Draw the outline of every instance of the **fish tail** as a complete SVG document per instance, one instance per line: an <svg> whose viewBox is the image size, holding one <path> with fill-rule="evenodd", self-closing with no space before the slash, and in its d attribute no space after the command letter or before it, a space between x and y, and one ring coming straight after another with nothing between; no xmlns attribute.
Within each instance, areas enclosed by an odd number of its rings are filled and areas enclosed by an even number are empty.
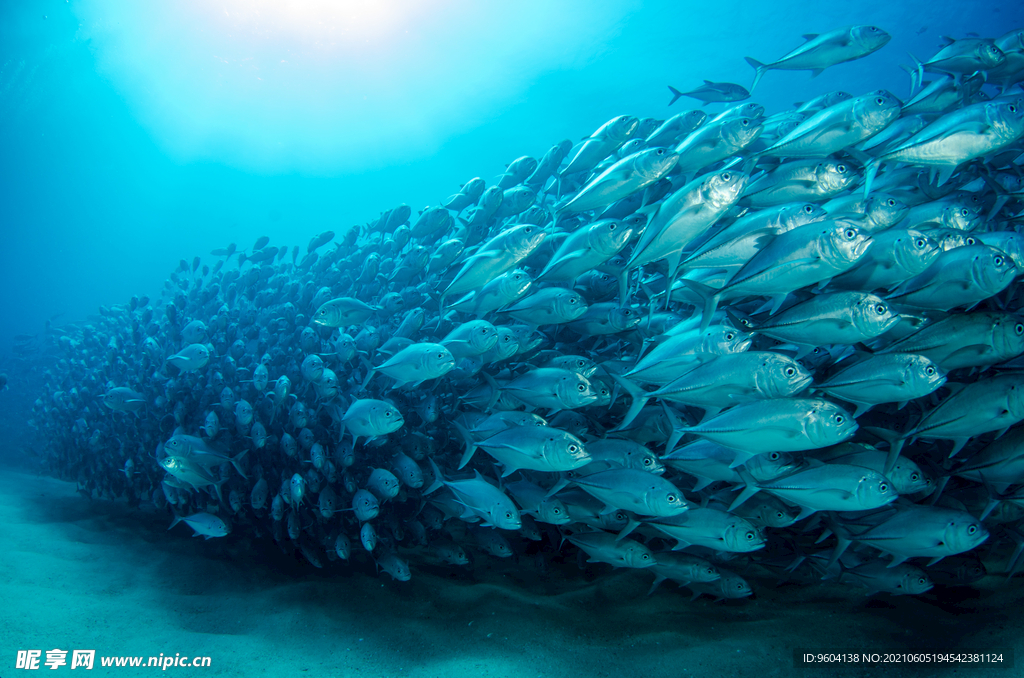
<svg viewBox="0 0 1024 678"><path fill-rule="evenodd" d="M685 95L671 86L667 86L673 95L672 99L668 105L671 106L681 97Z"/></svg>
<svg viewBox="0 0 1024 678"><path fill-rule="evenodd" d="M423 492L423 496L428 495L444 486L443 485L443 477L440 470L432 458L428 457L428 461L434 476L434 482Z"/></svg>
<svg viewBox="0 0 1024 678"><path fill-rule="evenodd" d="M463 426L457 422L453 421L453 424L463 439L466 445L466 449L460 460L458 467L459 470L466 466L471 459L477 448L477 447L469 431Z"/></svg>
<svg viewBox="0 0 1024 678"><path fill-rule="evenodd" d="M897 460L906 440L905 436L884 428L872 427L863 427L864 430L888 442L890 446L883 475L888 475L894 467Z"/></svg>
<svg viewBox="0 0 1024 678"><path fill-rule="evenodd" d="M168 528L168 530L172 529L174 527L180 522L182 521L182 517L178 515L175 514L172 522Z"/></svg>
<svg viewBox="0 0 1024 678"><path fill-rule="evenodd" d="M688 279L683 279L682 282L692 291L700 297L704 301L704 305L701 324L701 333L706 332L717 309L720 298L721 290L717 290L696 281Z"/></svg>
<svg viewBox="0 0 1024 678"><path fill-rule="evenodd" d="M650 396L638 386L630 381L616 374L612 374L613 378L626 392L632 399L629 409L623 419L613 431L619 431L624 430L635 419L646 404Z"/></svg>
<svg viewBox="0 0 1024 678"><path fill-rule="evenodd" d="M864 194L865 199L869 198L872 185L876 177L880 164L880 160L875 159L868 162L865 167Z"/></svg>
<svg viewBox="0 0 1024 678"><path fill-rule="evenodd" d="M908 53L912 61L912 66L907 69L910 75L911 81L911 92L912 94L920 88L924 76L923 65L921 61L913 54L909 52Z"/></svg>
<svg viewBox="0 0 1024 678"><path fill-rule="evenodd" d="M745 57L746 62L755 69L755 74L753 82L749 91L752 93L756 87L759 81L767 69L765 65L751 57Z"/></svg>

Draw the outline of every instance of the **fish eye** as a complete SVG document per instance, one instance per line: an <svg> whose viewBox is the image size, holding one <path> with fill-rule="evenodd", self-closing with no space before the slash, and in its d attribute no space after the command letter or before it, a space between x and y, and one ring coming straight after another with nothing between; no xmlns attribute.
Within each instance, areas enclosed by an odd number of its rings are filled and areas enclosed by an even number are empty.
<svg viewBox="0 0 1024 678"><path fill-rule="evenodd" d="M1003 260L1002 256L995 256L994 259L994 263L997 267L1003 265Z"/></svg>
<svg viewBox="0 0 1024 678"><path fill-rule="evenodd" d="M838 415L838 413L835 417L835 422L838 424L843 424L846 418L842 415Z"/></svg>
<svg viewBox="0 0 1024 678"><path fill-rule="evenodd" d="M923 586L924 584L925 586L927 582L926 578L922 577L921 576L918 580L918 583Z"/></svg>
<svg viewBox="0 0 1024 678"><path fill-rule="evenodd" d="M967 531L969 535L974 535L977 531L977 526L975 525L971 525L968 529Z"/></svg>
<svg viewBox="0 0 1024 678"><path fill-rule="evenodd" d="M486 335L488 332L487 328L481 328L481 334L482 334Z"/></svg>
<svg viewBox="0 0 1024 678"><path fill-rule="evenodd" d="M734 339L735 337L736 336L732 333L728 333L725 338L726 338L727 341L730 341Z"/></svg>
<svg viewBox="0 0 1024 678"><path fill-rule="evenodd" d="M930 376L934 374L935 373L935 369L930 366L926 368L926 374Z"/></svg>
<svg viewBox="0 0 1024 678"><path fill-rule="evenodd" d="M642 462L645 466L649 466L652 464L652 460L648 458L644 458Z"/></svg>
<svg viewBox="0 0 1024 678"><path fill-rule="evenodd" d="M844 234L846 238L851 239L855 237L856 233L857 232L853 229L847 229Z"/></svg>
<svg viewBox="0 0 1024 678"><path fill-rule="evenodd" d="M777 452L773 452L769 453L769 457L771 461L776 461L780 459L780 453L776 451Z"/></svg>
<svg viewBox="0 0 1024 678"><path fill-rule="evenodd" d="M744 126L749 126L750 121L747 119L742 119L740 123Z"/></svg>
<svg viewBox="0 0 1024 678"><path fill-rule="evenodd" d="M650 555L646 553L645 553L641 555L641 559L646 561L650 559Z"/></svg>
<svg viewBox="0 0 1024 678"><path fill-rule="evenodd" d="M891 207L895 207L896 206L896 202L894 199L890 198L887 202L887 205Z"/></svg>
<svg viewBox="0 0 1024 678"><path fill-rule="evenodd" d="M926 242L922 239L920 238L915 241L915 246L919 249L924 247Z"/></svg>
<svg viewBox="0 0 1024 678"><path fill-rule="evenodd" d="M505 513L506 518L511 519L513 518L513 516L512 512L508 511Z"/></svg>
<svg viewBox="0 0 1024 678"><path fill-rule="evenodd" d="M667 501L670 503L675 503L679 500L677 496L673 494L669 494L668 496L667 494Z"/></svg>
<svg viewBox="0 0 1024 678"><path fill-rule="evenodd" d="M1015 326L1015 330L1017 335L1021 335L1024 334L1024 324L1018 322Z"/></svg>
<svg viewBox="0 0 1024 678"><path fill-rule="evenodd" d="M755 534L752 532L748 532L747 531L746 536L747 541L751 541L755 539Z"/></svg>
<svg viewBox="0 0 1024 678"><path fill-rule="evenodd" d="M610 224L609 224L608 228L613 231L614 230L617 228L617 224L613 223L612 223Z"/></svg>
<svg viewBox="0 0 1024 678"><path fill-rule="evenodd" d="M875 99L877 105L882 105L884 104L884 99L880 97L879 97Z"/></svg>
<svg viewBox="0 0 1024 678"><path fill-rule="evenodd" d="M888 484L885 482L883 482L879 484L879 491L883 493L889 492L888 491Z"/></svg>
<svg viewBox="0 0 1024 678"><path fill-rule="evenodd" d="M730 181L731 177L731 175L727 172L726 172L721 175L721 179L726 182Z"/></svg>
<svg viewBox="0 0 1024 678"><path fill-rule="evenodd" d="M967 209L966 208L962 208L960 211L960 215L963 217L967 217L969 213Z"/></svg>
<svg viewBox="0 0 1024 678"><path fill-rule="evenodd" d="M842 164L841 164L836 167L837 172L841 173L845 173L847 170L846 166Z"/></svg>
<svg viewBox="0 0 1024 678"><path fill-rule="evenodd" d="M789 367L785 370L785 374L788 376L792 376L795 374L795 370L793 367Z"/></svg>
<svg viewBox="0 0 1024 678"><path fill-rule="evenodd" d="M556 506L551 508L551 510L554 515L557 515L561 514L561 509Z"/></svg>
<svg viewBox="0 0 1024 678"><path fill-rule="evenodd" d="M1017 109L1016 105L1012 104L1010 104L1008 108L1008 109L1010 113L1014 113L1018 110Z"/></svg>
<svg viewBox="0 0 1024 678"><path fill-rule="evenodd" d="M577 387L578 391L581 392L581 393L586 391L586 386L583 384L579 384Z"/></svg>
<svg viewBox="0 0 1024 678"><path fill-rule="evenodd" d="M876 313L880 315L884 315L887 311L887 307L883 304L878 304L875 308Z"/></svg>
<svg viewBox="0 0 1024 678"><path fill-rule="evenodd" d="M575 304L576 303L576 299L574 297L570 297L569 299L569 303L571 304Z"/></svg>
<svg viewBox="0 0 1024 678"><path fill-rule="evenodd" d="M972 245L976 244L976 241L974 237L967 237L965 241L967 245Z"/></svg>
<svg viewBox="0 0 1024 678"><path fill-rule="evenodd" d="M778 519L783 519L785 516L783 512L782 511L778 511L776 515Z"/></svg>
<svg viewBox="0 0 1024 678"><path fill-rule="evenodd" d="M665 152L664 149L657 149L659 150L655 153L658 155L664 155Z"/></svg>
<svg viewBox="0 0 1024 678"><path fill-rule="evenodd" d="M578 449L579 448L575 445L573 444L568 447L570 452L575 453Z"/></svg>
<svg viewBox="0 0 1024 678"><path fill-rule="evenodd" d="M385 417L389 417L391 416L391 412L389 411L385 411L384 415Z"/></svg>

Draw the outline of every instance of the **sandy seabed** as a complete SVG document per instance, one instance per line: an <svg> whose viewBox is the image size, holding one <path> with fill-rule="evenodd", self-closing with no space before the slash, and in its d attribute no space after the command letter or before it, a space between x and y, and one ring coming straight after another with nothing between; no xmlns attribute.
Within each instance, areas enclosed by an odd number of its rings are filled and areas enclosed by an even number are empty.
<svg viewBox="0 0 1024 678"><path fill-rule="evenodd" d="M978 589L938 589L920 598L861 595L840 585L774 587L769 579L752 579L756 598L718 603L705 596L691 603L688 592L667 584L647 598L652 574L591 564L581 573L573 559L541 570L533 556L501 561L476 553L472 570L413 565L413 580L393 583L387 575L376 575L370 559L361 553L350 563L331 562L319 571L294 554L284 554L269 537L255 543L239 534L216 540L192 539L185 524L167 532L168 516L145 504L135 509L120 501L90 500L68 482L0 468L0 652L0 678L37 673L14 669L18 650L83 649L95 649L97 656L210 656L209 668L167 668L167 675L246 676L363 676L557 678L616 676L723 678L790 676L1024 676L1024 588L990 576ZM926 647L949 650L1011 648L1017 652L1016 668L864 666L794 667L794 649L883 651ZM157 668L118 668L70 669L70 664L53 670L39 666L44 675L155 675Z"/></svg>

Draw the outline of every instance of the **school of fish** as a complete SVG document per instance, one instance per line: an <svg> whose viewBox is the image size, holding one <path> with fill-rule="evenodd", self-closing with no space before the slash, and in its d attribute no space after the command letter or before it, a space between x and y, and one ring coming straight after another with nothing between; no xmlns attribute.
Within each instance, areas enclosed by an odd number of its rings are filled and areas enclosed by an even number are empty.
<svg viewBox="0 0 1024 678"><path fill-rule="evenodd" d="M1021 567L1024 544L1024 297L1017 292L1024 267L1024 237L1018 231L1024 207L1024 29L993 39L952 39L932 58L910 64L911 92L902 100L889 91L831 92L772 115L746 98L774 70L821 70L874 53L891 37L878 27L856 26L814 36L775 62L748 61L756 72L753 87L710 82L675 96L731 106L716 115L693 109L662 120L622 114L575 143L563 140L538 157L515 158L492 184L473 177L441 205L415 211L401 204L373 221L290 248L260 238L251 249L226 248L181 264L167 281L160 300L136 297L89 320L50 328L46 392L34 403L32 423L46 438L46 465L89 496L148 502L205 538L269 538L319 569L361 560L404 582L422 565L470 569L479 558L569 559L649 571L653 589L666 579L714 598L741 598L776 582L859 587L868 593L921 594L937 585L969 585L992 571L1011 575Z"/></svg>

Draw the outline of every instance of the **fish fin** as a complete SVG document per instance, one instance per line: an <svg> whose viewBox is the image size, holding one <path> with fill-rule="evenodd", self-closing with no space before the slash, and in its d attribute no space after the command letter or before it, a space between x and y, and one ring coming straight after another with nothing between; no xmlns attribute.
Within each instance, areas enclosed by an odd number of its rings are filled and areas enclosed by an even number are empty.
<svg viewBox="0 0 1024 678"><path fill-rule="evenodd" d="M892 558L891 562L887 566L887 568L892 568L897 566L905 562L910 557L903 555L891 554Z"/></svg>
<svg viewBox="0 0 1024 678"><path fill-rule="evenodd" d="M699 492L712 483L715 482L714 479L706 477L700 476L694 476L697 480L692 490L691 491L695 493Z"/></svg>
<svg viewBox="0 0 1024 678"><path fill-rule="evenodd" d="M630 517L628 520L627 524L617 535L615 541L620 541L634 531L641 523L634 518Z"/></svg>
<svg viewBox="0 0 1024 678"><path fill-rule="evenodd" d="M949 459L953 457L960 452L970 439L970 437L961 437L957 438L953 438L954 444L952 450L949 455Z"/></svg>
<svg viewBox="0 0 1024 678"><path fill-rule="evenodd" d="M549 489L545 495L545 499L552 496L569 485L571 481L563 476Z"/></svg>
<svg viewBox="0 0 1024 678"><path fill-rule="evenodd" d="M647 594L649 596L657 589L662 582L667 578L661 575L656 575L655 579L650 588Z"/></svg>
<svg viewBox="0 0 1024 678"><path fill-rule="evenodd" d="M814 39L818 37L819 34L809 33L807 34L803 34L802 36L805 40L809 41Z"/></svg>
<svg viewBox="0 0 1024 678"><path fill-rule="evenodd" d="M672 99L668 105L670 106L676 102L680 97L684 96L684 94L680 92L671 86L667 86L673 95Z"/></svg>
<svg viewBox="0 0 1024 678"><path fill-rule="evenodd" d="M821 69L812 69L812 73L811 77L814 78L818 77L824 70L823 68Z"/></svg>
<svg viewBox="0 0 1024 678"><path fill-rule="evenodd" d="M170 530L180 522L182 521L182 517L177 515L175 515L173 520L169 527L166 529Z"/></svg>
<svg viewBox="0 0 1024 678"><path fill-rule="evenodd" d="M673 546L671 550L674 551L682 550L692 545L691 544L681 539L677 539L677 543Z"/></svg>
<svg viewBox="0 0 1024 678"><path fill-rule="evenodd" d="M753 92L764 73L767 69L765 65L758 61L750 57L745 57L746 62L755 69L755 74L753 82L750 89L751 94Z"/></svg>

